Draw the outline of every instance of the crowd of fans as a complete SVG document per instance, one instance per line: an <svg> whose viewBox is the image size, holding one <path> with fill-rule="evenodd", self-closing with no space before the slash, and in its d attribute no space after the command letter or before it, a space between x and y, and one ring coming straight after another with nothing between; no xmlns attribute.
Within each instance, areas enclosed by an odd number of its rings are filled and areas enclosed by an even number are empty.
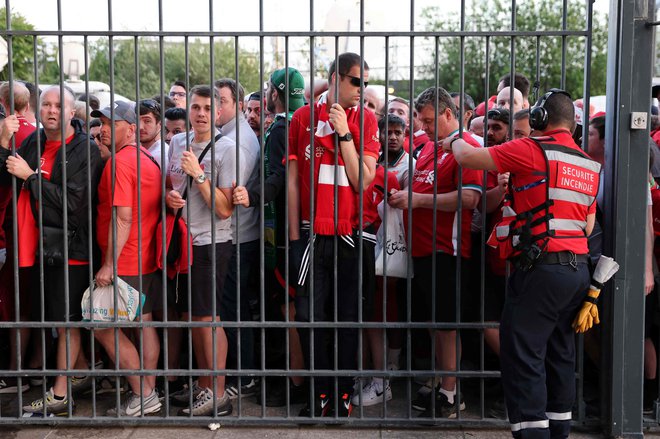
<svg viewBox="0 0 660 439"><path fill-rule="evenodd" d="M399 370L442 370L443 375L422 378L411 405L425 417L455 418L466 402L457 390L456 368L480 369L479 331L455 330L457 321L499 323L505 298L507 262L481 238L490 236L506 202L509 175L464 169L435 143L462 131L474 147L493 147L509 140L541 135L529 128L530 81L521 74L502 76L495 95L476 106L472 96L433 88L422 92L413 102L392 95L385 102L368 88L369 65L356 54L346 53L330 66L326 86L305 92L305 81L296 68L275 70L270 76L267 88L247 94L235 80L223 77L210 86L174 82L166 95L100 109L94 96L78 96L57 86L38 92L32 84L19 81L0 84L0 103L4 108L0 140L0 245L4 264L0 272L0 318L5 321L53 321L53 332L24 327L2 333L10 352L2 368L13 373L0 377L0 394L16 394L49 379L46 394L22 408L26 414L66 415L75 398L86 398L95 386L97 393L130 390L120 406L109 409L109 416L136 416L160 412L165 396L187 416L231 415L233 398L252 396L269 406L303 404L299 416L349 416L354 405L377 405L394 398L390 382ZM139 319L181 323L164 331L148 324L132 330L95 329L96 351L90 352L89 330L59 327L57 322L82 320L80 301L92 277L99 288L112 283L116 275L146 295ZM655 339L652 328L655 305L653 253L649 250L645 273L647 304L645 409L657 398ZM189 234L189 253L174 264L159 257L163 199L169 212L181 216ZM589 134L588 155L605 166L605 115L583 109L576 100L576 141ZM127 373L125 378L92 378L81 372L90 368L115 368L130 370L195 369L216 371L189 378ZM380 249L390 255L402 250L412 255L412 291L408 292L406 278L386 276L375 263ZM447 324L439 329L412 330L411 346L406 345L405 329L341 326L335 331L332 322L406 322L410 315L413 321ZM651 251L660 216L651 201L659 197L660 160L654 162L655 142L651 141L648 246ZM313 380L303 376L260 377L252 375L226 376L222 370L311 369L341 371L336 378L322 373ZM500 347L498 326L488 324L484 330L487 368L497 369ZM390 247L392 230L384 231L385 215L397 217L411 249ZM497 383L487 389L492 399L489 415L507 418ZM19 372L45 369L79 369L80 376L22 376ZM598 224L589 239L592 258L600 256L603 222L598 208ZM271 328L267 321L330 322L317 328ZM67 221L67 255L57 254L47 238L54 239ZM597 364L598 331L592 331L585 341L587 360ZM212 322L264 321L265 337L254 327L212 326ZM373 377L355 379L349 374L360 367L373 371ZM52 349L42 349L42 337L55 338ZM652 135L658 139L660 130L655 116ZM462 391L479 393L466 381ZM358 351L359 330L364 338L362 352ZM386 263L389 272L403 267ZM589 119L588 134L581 126ZM597 201L602 206L603 187Z"/></svg>

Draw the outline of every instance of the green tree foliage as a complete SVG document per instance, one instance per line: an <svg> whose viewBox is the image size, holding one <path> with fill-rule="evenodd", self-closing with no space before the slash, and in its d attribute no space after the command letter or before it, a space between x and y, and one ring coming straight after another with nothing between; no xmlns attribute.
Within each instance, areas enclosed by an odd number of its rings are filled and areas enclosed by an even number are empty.
<svg viewBox="0 0 660 439"><path fill-rule="evenodd" d="M12 59L14 78L28 80L34 77L34 40L32 36L16 36L11 38L5 37L8 45L11 41ZM27 21L23 16L17 13L11 13L11 30L25 30L29 31L34 30L34 26ZM6 16L6 10L4 7L0 9L0 31L4 31L7 29ZM5 81L9 79L9 64L4 67L0 73L0 80Z"/></svg>
<svg viewBox="0 0 660 439"><path fill-rule="evenodd" d="M136 39L114 39L113 46L114 81L115 92L131 99L136 99L138 84L140 98L145 98L160 94L161 86L160 49L158 40L151 38L140 38L137 43L139 63L139 83L136 79L135 54ZM208 40L196 39L188 43L189 85L208 84L213 80L223 77L235 78L235 61L234 40L225 41L217 38L213 40L214 54L214 69L212 78L210 66L210 44ZM186 65L185 46L183 42L166 41L163 45L164 61L164 82L163 87L166 94L173 80L186 80ZM110 74L109 39L104 39L96 42L93 48L88 77L93 80L100 81L110 84ZM239 45L239 81L246 90L259 90L259 60L258 55L242 49Z"/></svg>
<svg viewBox="0 0 660 439"><path fill-rule="evenodd" d="M464 37L464 90L476 100L483 101L484 97L495 94L499 78L511 70L511 37L490 36L489 41L489 53L488 62L489 76L488 93L485 92L486 66L486 37ZM527 76L533 84L537 76L537 42L540 62L538 79L541 91L561 85L562 51L562 37L533 37L514 37L515 53L515 71ZM541 2L530 0L521 0L516 3L515 22L517 31L556 31L562 29L562 0L552 0ZM473 0L466 5L465 31L491 32L511 30L511 2L502 0ZM607 28L606 17L594 11L593 21L590 95L605 94L607 53ZM586 38L582 36L566 37L565 78L565 87L574 98L582 97L584 88L584 71ZM438 56L439 60L438 79L440 85L452 91L460 90L460 59L461 39L440 37L438 41ZM428 30L437 31L460 30L459 17L445 17L439 7L426 8L423 13ZM587 29L586 8L584 0L568 0L566 29L575 31ZM427 74L434 78L434 68L432 64L426 70Z"/></svg>

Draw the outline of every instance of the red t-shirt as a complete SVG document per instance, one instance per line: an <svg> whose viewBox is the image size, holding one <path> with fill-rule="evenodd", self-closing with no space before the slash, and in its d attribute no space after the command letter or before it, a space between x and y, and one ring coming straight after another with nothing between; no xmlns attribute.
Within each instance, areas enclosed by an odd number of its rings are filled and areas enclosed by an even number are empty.
<svg viewBox="0 0 660 439"><path fill-rule="evenodd" d="M413 220L412 245L412 256L419 257L431 255L433 251L433 209L417 208L412 211ZM447 212L436 210L436 234L435 238L436 250L456 256L458 251L457 241L459 224L458 212ZM423 148L418 156L412 182L412 189L414 193L429 194L434 194L434 175L435 171L434 152L435 147L433 142L429 142ZM458 190L459 182L459 167L453 155L444 151L438 146L437 157L437 194L443 194ZM463 209L460 215L461 239L461 257L470 257L471 247L471 232L472 210ZM474 170L463 168L462 173L463 190L472 190L482 193L483 171ZM469 133L463 132L463 139L471 145L477 148L482 147ZM407 215L404 215L404 221L407 222Z"/></svg>
<svg viewBox="0 0 660 439"><path fill-rule="evenodd" d="M20 191L17 203L18 241L18 245L19 267L32 267L36 262L36 258L38 250L39 231L37 223L32 212L30 191L25 187ZM46 140L44 146L44 150L41 156L40 170L42 177L46 180L50 180L53 166L58 152L61 146L61 141L50 141ZM69 265L87 265L88 261L69 259ZM73 135L66 139L67 144L73 139Z"/></svg>
<svg viewBox="0 0 660 439"><path fill-rule="evenodd" d="M522 138L513 140L487 149L494 161L500 173L511 172L511 181L518 187L523 187L539 180L538 172L548 172L544 154L535 141L529 138ZM550 236L548 240L547 251L556 252L567 250L572 251L577 254L588 254L587 239L556 239ZM538 200L530 196L514 196L514 202L513 209L518 213L524 212L536 207L546 200ZM555 139L554 143L580 150L573 140L571 133L566 130L554 130L544 133L545 136L550 136ZM592 214L596 212L596 200L587 208L587 214ZM575 204L575 209L581 209L580 204ZM535 227L531 233L539 233Z"/></svg>
<svg viewBox="0 0 660 439"><path fill-rule="evenodd" d="M117 259L117 273L121 276L135 276L139 274L138 248L138 224L142 225L141 255L142 259L142 274L148 274L154 272L157 268L156 257L156 249L152 242L160 219L162 190L161 191L161 173L159 168L148 156L148 151L142 147L140 153L140 182L137 177L138 167L135 145L127 145L115 154L116 166L116 176L114 197L112 191L112 160L108 161L104 168L98 190L97 240L104 260L108 244L109 229L111 231L112 207L132 207L132 223L129 237ZM140 188L141 204L141 221L138 220L138 187Z"/></svg>

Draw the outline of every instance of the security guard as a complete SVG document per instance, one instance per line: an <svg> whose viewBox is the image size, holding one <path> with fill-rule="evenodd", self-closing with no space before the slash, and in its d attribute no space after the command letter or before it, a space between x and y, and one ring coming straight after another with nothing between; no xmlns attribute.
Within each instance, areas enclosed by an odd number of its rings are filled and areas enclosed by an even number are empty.
<svg viewBox="0 0 660 439"><path fill-rule="evenodd" d="M589 287L587 236L591 232L595 218L595 198L598 192L600 164L594 161L574 143L571 134L575 126L573 101L565 91L553 89L542 96L530 112L531 128L543 132L543 137L518 139L486 149L473 147L457 137L444 140L443 149L453 153L458 163L467 168L511 172L509 196L511 200L502 222L496 227L492 241L499 242L501 251L513 262L514 270L510 276L500 330L502 379L512 432L515 438L554 438L569 437L571 411L575 397L575 357L574 334L571 325Z"/></svg>

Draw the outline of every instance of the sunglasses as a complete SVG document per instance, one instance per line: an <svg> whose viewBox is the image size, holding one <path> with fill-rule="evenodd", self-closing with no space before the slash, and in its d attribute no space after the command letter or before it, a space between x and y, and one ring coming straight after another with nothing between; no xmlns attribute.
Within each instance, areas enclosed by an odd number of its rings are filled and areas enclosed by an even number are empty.
<svg viewBox="0 0 660 439"><path fill-rule="evenodd" d="M355 86L356 87L360 87L361 78L352 76L347 74L345 75L340 75L343 77L348 77L350 81L351 85ZM364 85L365 89L367 87L369 82L368 81L364 81Z"/></svg>
<svg viewBox="0 0 660 439"><path fill-rule="evenodd" d="M160 118L161 108L160 104L156 101L152 99L144 99L139 102L140 109L146 109L148 112L157 113L157 118ZM140 115L144 115L142 111L140 111Z"/></svg>
<svg viewBox="0 0 660 439"><path fill-rule="evenodd" d="M182 98L186 97L186 93L184 92L170 92L169 95L171 98L176 97Z"/></svg>

